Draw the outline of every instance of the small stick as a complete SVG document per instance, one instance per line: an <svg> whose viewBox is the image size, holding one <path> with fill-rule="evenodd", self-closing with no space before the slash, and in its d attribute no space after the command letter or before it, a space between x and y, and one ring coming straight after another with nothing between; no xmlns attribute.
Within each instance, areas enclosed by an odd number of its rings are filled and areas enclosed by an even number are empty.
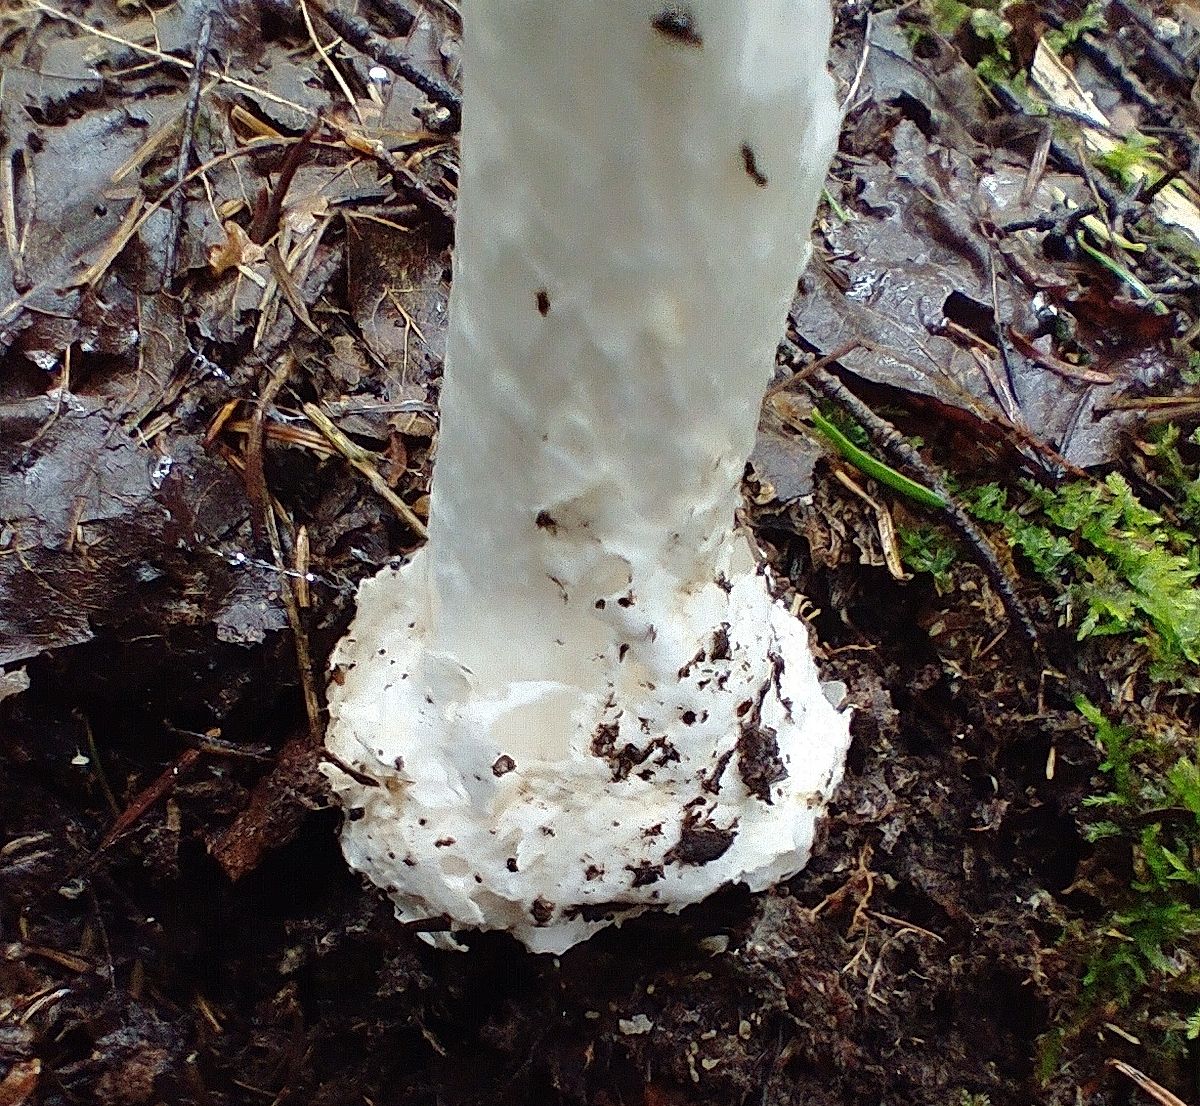
<svg viewBox="0 0 1200 1106"><path fill-rule="evenodd" d="M193 731L180 728L171 723L168 719L163 719L162 726L171 734L200 752L215 756L220 756L264 762L273 760L271 747L265 743L247 744L234 742L212 734Z"/></svg>
<svg viewBox="0 0 1200 1106"><path fill-rule="evenodd" d="M0 161L0 189L2 204L0 208L0 221L3 225L5 239L13 275L12 282L15 290L24 291L31 287L25 272L23 252L18 234L15 197L15 185L12 158L7 152Z"/></svg>
<svg viewBox="0 0 1200 1106"><path fill-rule="evenodd" d="M318 119L288 150L280 166L279 173L274 189L262 188L257 196L254 213L247 233L250 241L258 245L264 244L271 236L278 224L284 199L307 148L317 134L321 124Z"/></svg>
<svg viewBox="0 0 1200 1106"><path fill-rule="evenodd" d="M858 340L851 340L832 352L821 356L809 363L800 367L790 376L770 387L764 397L765 401L790 388L795 384L803 382L813 373L835 363L860 348L861 344ZM795 358L800 352L795 346L785 340L781 345L789 358Z"/></svg>
<svg viewBox="0 0 1200 1106"><path fill-rule="evenodd" d="M1162 1106L1188 1106L1184 1101L1133 1066L1117 1059L1109 1059L1108 1065L1127 1077Z"/></svg>
<svg viewBox="0 0 1200 1106"><path fill-rule="evenodd" d="M341 10L317 5L314 1L314 6L334 31L365 55L404 78L449 112L452 129L458 129L461 116L461 97L447 85L423 72L375 32L363 21Z"/></svg>
<svg viewBox="0 0 1200 1106"><path fill-rule="evenodd" d="M114 822L96 850L96 855L104 851L136 824L153 805L173 789L179 775L193 766L201 758L198 749L187 749L152 783L141 791Z"/></svg>
<svg viewBox="0 0 1200 1106"><path fill-rule="evenodd" d="M461 115L461 97L447 85L417 68L401 53L380 36L362 19L314 0L305 0L311 11L326 23L335 33L365 56L402 77L421 91L431 100L445 108L450 113L451 129L457 130ZM299 13L291 0L258 0L259 5L290 24L298 21Z"/></svg>
<svg viewBox="0 0 1200 1106"><path fill-rule="evenodd" d="M328 69L349 105L361 124L363 118L357 100L339 69L335 65L326 47L322 45L313 25L308 8L307 0L299 0L300 7L307 32L319 57Z"/></svg>
<svg viewBox="0 0 1200 1106"><path fill-rule="evenodd" d="M320 336L321 332L313 322L304 303L300 292L286 263L277 246L272 243L265 248L265 257L277 284L296 318L313 334Z"/></svg>
<svg viewBox="0 0 1200 1106"><path fill-rule="evenodd" d="M973 552L975 560L983 570L1002 601L1010 617L1016 622L1026 639L1036 648L1039 640L1034 622L1012 581L1000 564L988 539L947 491L940 477L901 436L896 429L876 414L827 369L823 368L808 373L807 384L825 398L842 406L862 425L877 446L896 467L907 470L945 501L943 512L946 521ZM802 355L798 347L785 339L785 345L791 355L799 359Z"/></svg>
<svg viewBox="0 0 1200 1106"><path fill-rule="evenodd" d="M389 503L403 521L422 538L429 537L426 526L407 504L397 495L371 463L371 454L357 445L342 433L315 403L307 402L303 404L304 413L351 465L366 477L377 493Z"/></svg>
<svg viewBox="0 0 1200 1106"><path fill-rule="evenodd" d="M213 14L210 9L203 17L194 54L186 104L182 124L179 150L176 163L175 180L182 181L186 175L191 154L205 65L210 47L213 27ZM170 223L166 238L166 251L163 267L163 287L169 287L173 281L185 196L184 188L173 191L170 209Z"/></svg>
<svg viewBox="0 0 1200 1106"><path fill-rule="evenodd" d="M321 707L315 679L308 639L297 598L285 564L277 521L266 484L262 460L266 412L286 380L294 360L289 356L263 389L254 413L248 438L246 477L253 491L252 503L257 503L260 521L259 526L264 526L280 581L280 593L292 632L301 685L308 721L309 737L315 748L322 743Z"/></svg>
<svg viewBox="0 0 1200 1106"><path fill-rule="evenodd" d="M453 226L455 217L453 205L440 197L411 169L382 143L350 128L339 124L337 120L331 120L331 124L341 135L347 146L354 150L369 154L377 159L391 172L397 184L406 190L417 203L421 207L445 220Z"/></svg>

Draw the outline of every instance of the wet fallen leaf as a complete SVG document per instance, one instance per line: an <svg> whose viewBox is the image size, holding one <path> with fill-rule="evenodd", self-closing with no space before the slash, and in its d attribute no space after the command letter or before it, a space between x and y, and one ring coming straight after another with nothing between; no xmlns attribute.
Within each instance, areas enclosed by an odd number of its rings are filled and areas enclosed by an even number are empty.
<svg viewBox="0 0 1200 1106"><path fill-rule="evenodd" d="M264 247L251 242L243 227L232 221L226 221L223 225L225 236L224 242L209 248L209 266L214 276L220 276L230 269L260 261L264 255Z"/></svg>

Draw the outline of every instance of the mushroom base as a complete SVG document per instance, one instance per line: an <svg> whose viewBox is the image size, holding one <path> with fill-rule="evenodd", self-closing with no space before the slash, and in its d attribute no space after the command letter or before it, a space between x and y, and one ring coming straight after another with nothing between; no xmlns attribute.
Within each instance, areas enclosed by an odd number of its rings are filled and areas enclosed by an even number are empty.
<svg viewBox="0 0 1200 1106"><path fill-rule="evenodd" d="M576 683L527 680L495 684L432 648L428 563L423 551L402 567L386 569L361 585L355 622L335 653L327 748L356 778L332 763L325 769L346 814L341 843L348 862L389 893L401 921L446 921L451 929L507 930L534 952L560 953L599 930L656 907L675 912L734 882L758 891L793 875L807 863L820 813L839 782L849 741L848 715L830 704L809 651L807 628L772 598L765 568L754 569L748 537L736 532L725 542L716 579L682 588L651 580L639 592L661 600L641 603L635 615L612 604L622 631L594 655L590 673ZM455 944L443 933L434 943Z"/></svg>

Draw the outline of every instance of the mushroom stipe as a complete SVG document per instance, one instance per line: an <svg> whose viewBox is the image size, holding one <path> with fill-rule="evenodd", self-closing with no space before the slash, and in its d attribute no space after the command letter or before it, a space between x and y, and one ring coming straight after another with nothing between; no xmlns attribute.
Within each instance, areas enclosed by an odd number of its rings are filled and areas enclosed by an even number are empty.
<svg viewBox="0 0 1200 1106"><path fill-rule="evenodd" d="M758 891L798 872L808 860L818 819L841 777L849 726L816 673L806 627L773 598L774 582L734 515L778 341L809 249L809 231L836 140L838 113L826 59L831 24L828 0L608 0L464 0L462 163L447 352L427 545L406 564L388 567L361 586L354 625L333 658L327 774L347 815L341 836L346 859L392 896L398 916L432 942L452 949L464 929L507 930L534 951L555 953L648 909L679 910L734 882Z"/></svg>

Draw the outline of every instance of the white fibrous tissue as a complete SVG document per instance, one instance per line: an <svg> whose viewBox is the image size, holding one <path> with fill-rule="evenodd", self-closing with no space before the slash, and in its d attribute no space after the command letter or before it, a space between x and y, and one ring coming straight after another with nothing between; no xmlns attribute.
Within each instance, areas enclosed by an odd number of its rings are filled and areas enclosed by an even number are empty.
<svg viewBox="0 0 1200 1106"><path fill-rule="evenodd" d="M533 951L559 953L604 927L656 907L675 912L731 883L761 890L798 872L809 858L816 824L842 773L849 719L828 702L811 655L806 627L773 598L771 577L734 514L778 340L807 255L810 227L836 140L838 114L826 60L831 25L827 0L606 0L466 0L460 185L447 353L427 547L361 585L355 622L333 656L327 772L346 815L341 843L349 863L392 896L399 918L438 930L507 930Z"/></svg>

